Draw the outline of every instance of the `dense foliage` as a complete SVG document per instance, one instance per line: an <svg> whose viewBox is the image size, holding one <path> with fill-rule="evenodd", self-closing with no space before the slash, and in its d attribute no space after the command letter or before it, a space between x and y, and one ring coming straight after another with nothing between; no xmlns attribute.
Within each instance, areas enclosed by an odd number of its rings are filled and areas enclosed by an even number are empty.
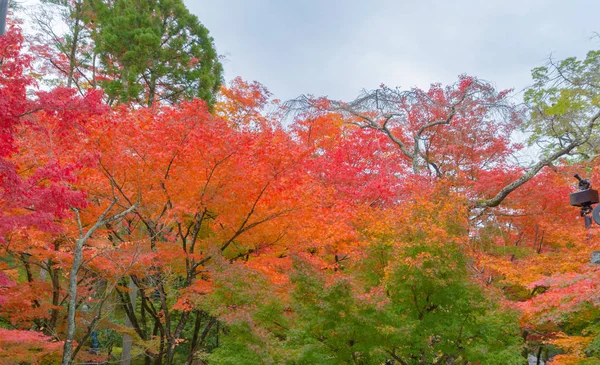
<svg viewBox="0 0 600 365"><path fill-rule="evenodd" d="M464 74L452 85L402 91L385 87L350 102L304 97L284 105L272 99L265 86L236 79L215 97L222 72L207 32L179 1L51 1L65 7L71 33L62 43L45 44L40 36L26 49L17 23L0 41L0 363L41 364L117 361L136 364L503 364L525 364L528 354L555 364L600 364L600 280L597 267L589 264L589 252L600 248L597 229L584 230L575 209L566 204L574 172L585 173L595 181L598 105L598 69L600 53L591 52L585 60L570 59L534 70L535 85L526 93L527 111L510 103L507 91L496 91L491 84ZM513 164L513 155L524 147L511 141L512 132L525 129L542 148L541 159L527 168ZM30 51L51 58L70 49L76 57L59 57L58 71L44 80L53 87L38 88L38 76L53 66L32 58ZM97 72L92 58L99 57L101 66ZM140 43L124 52L124 44Z"/></svg>
<svg viewBox="0 0 600 365"><path fill-rule="evenodd" d="M40 67L43 72L54 77L44 77L45 81L76 88L81 93L101 86L107 105L128 104L150 106L156 102L175 104L182 100L203 99L211 108L222 82L222 66L208 31L180 0L109 1L103 0L45 0L32 13L33 23L37 31L31 49L40 61ZM63 22L69 27L65 35L55 33L58 22Z"/></svg>

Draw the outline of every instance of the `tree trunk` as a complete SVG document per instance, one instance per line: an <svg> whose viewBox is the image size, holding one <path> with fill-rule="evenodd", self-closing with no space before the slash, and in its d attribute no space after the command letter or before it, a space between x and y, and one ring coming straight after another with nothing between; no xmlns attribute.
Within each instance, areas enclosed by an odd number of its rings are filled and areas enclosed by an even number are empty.
<svg viewBox="0 0 600 365"><path fill-rule="evenodd" d="M60 282L59 271L60 269L56 268L52 268L52 262L50 259L48 266L50 272L50 276L52 284L52 303L54 307L51 311L50 319L46 330L48 335L52 335L55 329L59 314L58 308L60 299Z"/></svg>
<svg viewBox="0 0 600 365"><path fill-rule="evenodd" d="M147 106L150 107L154 104L156 93L156 76L155 78L154 73L151 69L150 71L151 75L150 82L148 86L149 89L148 102Z"/></svg>
<svg viewBox="0 0 600 365"><path fill-rule="evenodd" d="M62 365L72 365L72 359L71 359L73 348L73 344L75 332L75 319L77 299L77 276L79 268L82 262L82 250L84 242L84 238L80 239L77 239L75 249L73 263L70 271L69 286L69 301L67 321L68 328L67 335L64 346Z"/></svg>
<svg viewBox="0 0 600 365"><path fill-rule="evenodd" d="M175 349L177 346L177 340L180 336L189 317L190 312L184 312L182 315L177 327L174 333L170 337L167 343L166 360L166 364L170 365L173 364L174 357L175 353Z"/></svg>
<svg viewBox="0 0 600 365"><path fill-rule="evenodd" d="M67 87L70 88L72 87L74 80L74 74L77 62L76 61L77 51L79 40L79 35L81 27L80 25L81 9L81 3L77 2L75 4L75 22L73 32L73 38L69 58L69 67L67 83Z"/></svg>
<svg viewBox="0 0 600 365"><path fill-rule="evenodd" d="M128 334L123 334L123 341L121 357L120 363L123 365L129 365L131 360L131 351L133 342L133 338ZM129 299L133 309L135 311L136 306L137 292L137 288L132 278L130 276L128 285L129 293ZM128 316L126 316L126 326L129 328L134 328Z"/></svg>
<svg viewBox="0 0 600 365"><path fill-rule="evenodd" d="M77 288L77 275L82 262L82 254L83 246L95 231L102 226L113 221L120 219L138 207L138 202L127 209L107 219L106 218L107 215L117 203L116 197L109 206L100 216L94 225L84 235L83 227L78 209L72 208L75 213L79 230L79 239L75 239L75 246L73 263L70 272L68 292L69 297L69 301L67 321L68 330L63 349L63 354L62 365L72 365L73 344L76 326L76 322Z"/></svg>
<svg viewBox="0 0 600 365"><path fill-rule="evenodd" d="M209 321L203 331L201 336L198 339L198 334L200 327L202 316L202 312L198 311L195 326L194 332L189 355L187 361L188 365L194 365L194 356L198 349L204 342L208 335L212 327L217 321L215 318L210 318Z"/></svg>

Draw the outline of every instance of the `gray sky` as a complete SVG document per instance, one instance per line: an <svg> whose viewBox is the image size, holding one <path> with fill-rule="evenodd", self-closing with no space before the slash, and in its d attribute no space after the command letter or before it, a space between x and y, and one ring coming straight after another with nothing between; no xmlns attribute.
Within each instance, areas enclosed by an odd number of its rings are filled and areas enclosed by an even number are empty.
<svg viewBox="0 0 600 365"><path fill-rule="evenodd" d="M285 100L306 93L338 99L351 100L362 88L372 89L383 83L404 88L415 86L426 88L433 82L451 83L463 72L492 82L498 87L520 90L529 84L531 68L544 64L550 54L559 59L571 56L584 56L587 51L600 46L600 39L591 39L594 32L599 31L600 0L370 0L293 0L184 0L187 6L212 33L218 52L226 57L224 64L226 81L238 76L250 81L256 80L268 87L276 97Z"/></svg>

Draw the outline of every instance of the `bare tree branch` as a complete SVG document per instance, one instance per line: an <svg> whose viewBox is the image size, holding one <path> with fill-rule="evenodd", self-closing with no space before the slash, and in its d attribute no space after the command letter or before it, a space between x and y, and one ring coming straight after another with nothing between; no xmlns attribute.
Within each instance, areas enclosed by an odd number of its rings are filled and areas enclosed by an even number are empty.
<svg viewBox="0 0 600 365"><path fill-rule="evenodd" d="M111 217L106 218L108 214L117 203L118 200L115 198L108 207L99 217L96 222L84 235L79 211L76 207L72 209L75 213L80 233L75 245L74 256L69 279L69 301L67 321L68 330L64 345L62 365L72 365L72 359L73 345L76 327L75 318L77 302L77 275L82 263L82 255L83 247L86 242L97 229L113 221L120 219L137 208L138 202L127 209Z"/></svg>

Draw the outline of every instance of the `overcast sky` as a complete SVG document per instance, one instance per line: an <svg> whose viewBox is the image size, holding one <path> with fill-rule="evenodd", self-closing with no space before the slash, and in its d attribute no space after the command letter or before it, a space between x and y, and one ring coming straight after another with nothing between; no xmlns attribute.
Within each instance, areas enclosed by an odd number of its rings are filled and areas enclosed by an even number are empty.
<svg viewBox="0 0 600 365"><path fill-rule="evenodd" d="M584 56L587 51L600 46L600 40L591 38L599 30L600 0L369 0L184 0L187 6L211 32L218 52L226 58L224 62L226 81L238 76L248 80L256 80L268 87L279 98L285 100L305 93L345 100L353 98L362 88L372 89L383 83L389 86L426 87L433 82L452 83L460 73L465 73L491 81L498 87L520 90L530 83L530 69L545 63L551 54L558 59L573 56Z"/></svg>

